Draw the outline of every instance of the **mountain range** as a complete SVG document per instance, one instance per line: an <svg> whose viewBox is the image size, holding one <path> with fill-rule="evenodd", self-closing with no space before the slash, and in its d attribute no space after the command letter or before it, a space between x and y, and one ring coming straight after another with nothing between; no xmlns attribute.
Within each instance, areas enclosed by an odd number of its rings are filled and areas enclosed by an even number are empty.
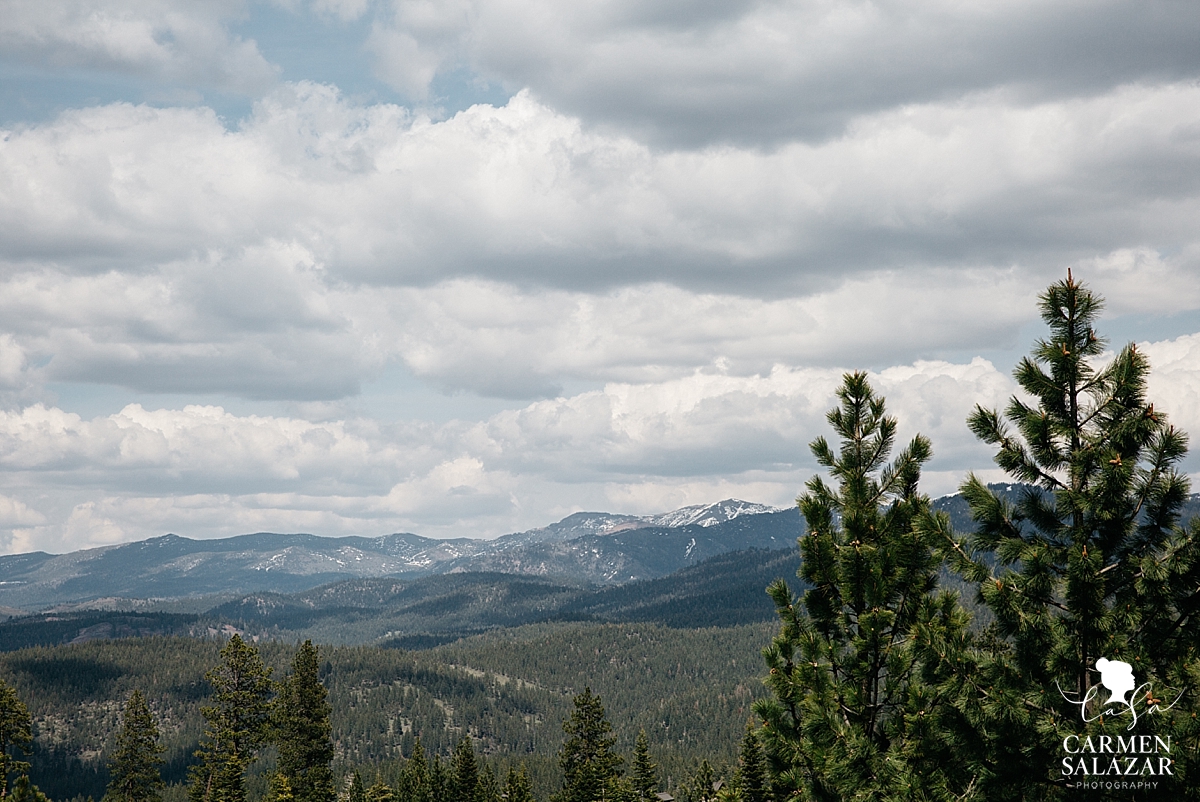
<svg viewBox="0 0 1200 802"><path fill-rule="evenodd" d="M433 620L465 627L467 610L487 618L485 585L504 585L507 603L531 606L517 618L542 615L600 615L575 597L584 589L603 589L657 580L731 552L794 550L803 527L797 508L781 509L732 499L649 516L578 512L548 526L487 540L463 538L441 541L403 532L374 538L261 533L211 540L193 540L172 534L137 542L59 555L38 552L0 557L0 618L41 610L66 609L171 609L165 601L195 599L189 611L204 611L247 594L256 594L254 604L268 608L280 604L296 612L332 606L399 610L410 602L443 607L431 620L417 609L399 616L424 630ZM972 528L966 502L958 493L934 500L934 507L946 511L959 532ZM442 591L467 581L448 577L456 574L489 575L475 581L477 598L447 601ZM1200 495L1193 495L1184 508L1184 519L1200 513ZM992 485L999 493L1016 494L1023 489L1017 485ZM311 597L309 591L340 597L336 604ZM363 594L395 594L389 601L369 601ZM518 586L500 576L541 580ZM269 594L293 594L291 601L270 600ZM414 581L435 575L445 579L422 585ZM442 615L456 603L464 615ZM731 572L741 570L735 560L725 567ZM555 598L538 607L535 597ZM132 605L129 600L151 600L153 604ZM230 608L221 614L246 616Z"/></svg>
<svg viewBox="0 0 1200 802"><path fill-rule="evenodd" d="M777 549L791 546L800 532L799 513L731 499L713 504L688 507L655 516L637 516L581 511L549 526L487 540L464 538L437 540L405 532L377 537L324 537L308 534L257 533L213 540L195 540L171 534L142 541L57 555L40 552L0 556L0 606L29 611L67 604L102 603L114 599L169 599L260 591L293 593L344 579L363 577L417 577L439 574L486 571L544 577L566 582L611 585L663 576L717 554L747 548Z"/></svg>

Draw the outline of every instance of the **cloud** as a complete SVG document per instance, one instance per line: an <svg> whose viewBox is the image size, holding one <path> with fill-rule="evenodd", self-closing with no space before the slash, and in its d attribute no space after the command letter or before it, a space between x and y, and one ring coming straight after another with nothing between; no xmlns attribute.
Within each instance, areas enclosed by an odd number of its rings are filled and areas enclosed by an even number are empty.
<svg viewBox="0 0 1200 802"><path fill-rule="evenodd" d="M65 481L118 489L182 490L197 492L270 492L291 488L297 480L335 496L346 481L357 491L386 489L396 477L421 465L421 448L405 448L405 437L399 433L381 441L368 421L315 423L289 418L232 415L219 407L189 405L180 410L147 410L136 403L113 415L86 420L77 415L37 404L18 411L0 413L0 464L11 474L49 473L62 476Z"/></svg>
<svg viewBox="0 0 1200 802"><path fill-rule="evenodd" d="M315 423L294 418L234 415L216 406L150 410L132 404L117 414L87 420L57 408L35 405L0 415L0 466L13 513L0 524L10 529L10 543L28 544L32 530L43 547L76 548L172 531L195 537L258 529L302 528L327 533L379 533L410 528L425 534L491 535L544 524L579 507L621 502L643 512L648 504L695 498L711 490L778 503L792 497L812 467L806 445L819 430L840 378L840 370L777 366L766 375L738 376L709 372L653 383L610 383L600 390L534 403L480 421L383 426L363 418ZM979 359L969 364L923 363L878 374L875 381L891 400L908 438L918 426L947 439L963 440L962 420L973 402L998 400L1008 386L991 365ZM962 471L964 455L950 448L942 469ZM38 493L49 482L59 489L51 502Z"/></svg>
<svg viewBox="0 0 1200 802"><path fill-rule="evenodd" d="M393 360L440 387L514 398L556 395L566 381L649 381L718 365L740 376L767 371L775 363L886 365L1011 342L1034 308L1031 295L1068 265L1109 294L1111 308L1122 314L1196 308L1200 245L1194 233L1200 160L1192 135L1200 90L1194 85L1126 86L1095 97L1022 106L1003 93L860 116L840 139L761 150L730 147L664 151L591 128L521 92L504 107L476 106L440 123L387 104L360 106L325 86L297 83L270 95L241 127L230 130L209 110L112 105L67 112L51 123L15 129L0 137L0 309L7 319L3 382L100 381L151 392L227 392L250 398L325 400L349 397Z"/></svg>
<svg viewBox="0 0 1200 802"><path fill-rule="evenodd" d="M917 266L954 268L1025 264L1042 270L1116 251L1190 239L1200 161L1189 133L1200 99L1196 86L1126 87L1092 99L1020 107L1002 95L896 110L858 119L844 137L818 145L792 143L768 152L730 148L656 152L628 138L594 132L522 92L503 107L477 106L439 123L388 105L355 106L329 88L302 83L270 96L240 130L230 132L207 110L110 106L67 113L51 124L7 133L1 146L0 223L8 261L52 260L60 267L94 270L114 259L146 266L208 252L235 254L245 248L303 248L333 278L356 283L413 286L464 275L561 287L606 287L657 280L698 289L749 293L814 291L843 275ZM1156 181L1130 180L1152 168Z"/></svg>
<svg viewBox="0 0 1200 802"><path fill-rule="evenodd" d="M364 418L316 422L280 416L235 415L216 406L149 410L133 404L117 414L88 419L39 404L0 415L0 545L64 550L172 532L196 538L263 530L372 535L401 530L436 536L489 536L539 526L583 508L648 513L729 496L782 505L789 504L815 469L807 446L816 435L829 435L824 413L833 406L843 368L776 365L766 373L738 376L711 369L657 381L609 382L600 389L534 402L479 420L383 425ZM969 469L997 481L989 448L975 440L964 421L975 404L1001 408L1016 388L1013 380L985 359L966 362L920 361L873 372L870 380L899 422L898 445L920 432L931 439L935 450L922 489L934 495L953 492ZM1143 345L1152 362L1150 397L1185 431L1200 432L1200 335Z"/></svg>
<svg viewBox="0 0 1200 802"><path fill-rule="evenodd" d="M1140 344L1151 365L1147 397L1158 409L1167 413L1172 424L1191 435L1191 446L1194 453L1200 445L1200 333L1180 337L1167 341Z"/></svg>
<svg viewBox="0 0 1200 802"><path fill-rule="evenodd" d="M35 510L31 509L24 503L6 496L0 496L0 528L25 526L46 523L45 516Z"/></svg>
<svg viewBox="0 0 1200 802"><path fill-rule="evenodd" d="M1030 100L1103 94L1122 84L1180 80L1194 75L1200 63L1194 44L1200 33L1200 12L1190 5L1160 0L1153 2L936 2L901 0L874 3L794 0L638 3L627 0L586 0L569 4L538 0L477 0L440 7L412 0L393 0L393 13L376 21L375 41L392 43L391 51L379 48L378 70L412 98L425 98L434 73L469 65L477 74L515 90L528 87L556 109L655 142L693 146L723 141L772 146L786 141L836 138L855 118L899 107L934 103L1008 87Z"/></svg>
<svg viewBox="0 0 1200 802"><path fill-rule="evenodd" d="M64 0L48 3L37 0L8 0L0 17L0 46L6 58L42 69L76 69L132 75L144 79L256 95L275 82L276 69L264 59L254 42L244 40L229 31L228 22L244 13L244 4L238 0L126 0L114 1Z"/></svg>

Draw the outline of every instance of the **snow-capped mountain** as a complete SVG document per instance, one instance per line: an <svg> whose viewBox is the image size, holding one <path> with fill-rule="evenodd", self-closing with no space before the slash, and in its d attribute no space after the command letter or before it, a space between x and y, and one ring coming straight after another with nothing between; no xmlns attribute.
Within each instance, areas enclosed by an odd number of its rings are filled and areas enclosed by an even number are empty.
<svg viewBox="0 0 1200 802"><path fill-rule="evenodd" d="M267 591L294 592L350 577L410 577L466 571L492 571L553 577L567 581L613 584L661 576L714 555L746 548L781 548L793 545L800 528L796 510L781 511L762 505L731 499L646 517L581 511L545 527L488 540L464 538L439 540L403 533L371 538L262 533L210 540L193 540L173 534L127 544L58 555L40 553L0 556L0 605L32 609L105 598L174 598L230 592Z"/></svg>

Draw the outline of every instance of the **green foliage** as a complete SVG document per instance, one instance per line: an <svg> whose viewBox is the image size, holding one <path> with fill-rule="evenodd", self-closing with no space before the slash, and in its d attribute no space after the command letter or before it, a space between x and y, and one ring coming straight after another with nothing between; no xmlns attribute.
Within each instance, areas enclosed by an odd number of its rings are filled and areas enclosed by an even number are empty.
<svg viewBox="0 0 1200 802"><path fill-rule="evenodd" d="M1177 470L1188 442L1145 397L1149 363L1132 343L1110 357L1094 326L1103 301L1069 275L1041 295L1041 315L1051 332L1013 372L1025 395L1011 399L1003 414L977 406L968 423L978 438L996 447L996 464L1028 486L1013 503L995 494L972 475L962 489L977 527L970 540L956 540L943 520L929 526L940 530L956 569L974 585L995 622L969 651L948 643L940 651L955 665L947 690L955 692L968 721L962 732L963 758L973 760L986 799L1066 799L1068 779L1061 773L1061 745L1066 735L1126 735L1140 733L1173 737L1173 777L1157 777L1153 798L1200 798L1196 713L1200 706L1200 677L1196 662L1200 633L1200 527L1179 525L1189 483ZM1097 658L1122 660L1133 666L1142 714L1135 729L1125 731L1131 716L1115 717L1095 699L1084 708L1095 720L1085 725L1078 704L1097 692ZM1170 711L1145 714L1150 698L1180 699ZM995 567L978 555L995 554Z"/></svg>
<svg viewBox="0 0 1200 802"><path fill-rule="evenodd" d="M215 705L203 707L202 712L206 721L204 736L196 756L202 761L192 768L189 795L191 802L245 802L245 772L269 737L269 721L272 684L270 679L271 669L265 667L257 649L235 633L221 653L222 665L206 673L205 677L214 689Z"/></svg>
<svg viewBox="0 0 1200 802"><path fill-rule="evenodd" d="M11 792L5 798L7 802L50 802L49 798L39 790L37 786L33 785L28 775L21 775L14 783Z"/></svg>
<svg viewBox="0 0 1200 802"><path fill-rule="evenodd" d="M294 802L295 796L291 785L286 775L278 772L272 772L269 779L267 794L264 799L264 802Z"/></svg>
<svg viewBox="0 0 1200 802"><path fill-rule="evenodd" d="M359 771L355 771L352 775L346 798L348 802L366 802L366 790Z"/></svg>
<svg viewBox="0 0 1200 802"><path fill-rule="evenodd" d="M453 778L447 774L445 765L439 756L435 755L431 764L429 774L429 797L432 802L455 802L452 791L453 787Z"/></svg>
<svg viewBox="0 0 1200 802"><path fill-rule="evenodd" d="M573 699L574 709L562 727L568 737L561 750L559 762L563 772L563 786L556 798L557 802L596 802L605 798L605 789L617 775L622 758L612 750L615 741L600 698L592 693L589 686Z"/></svg>
<svg viewBox="0 0 1200 802"><path fill-rule="evenodd" d="M161 798L162 780L160 770L164 748L160 745L158 729L150 710L140 690L135 689L130 695L125 708L121 729L117 737L116 745L109 762L110 778L104 802L158 802Z"/></svg>
<svg viewBox="0 0 1200 802"><path fill-rule="evenodd" d="M426 760L449 756L464 731L471 734L477 757L484 755L503 781L509 767L524 765L534 795L543 800L562 786L556 757L563 741L561 722L571 714L573 697L587 684L602 698L619 753L632 754L639 730L645 730L663 788L672 791L702 756L721 763L732 762L752 700L763 694L757 651L771 631L767 624L724 629L677 630L651 624L558 623L494 632L428 651L408 652L370 647L321 647L318 667L329 705L338 771L359 769L367 779L379 771L406 802L401 782L420 739ZM165 802L182 802L173 786L185 781L205 724L200 707L213 704L203 672L220 662L221 644L212 640L147 638L32 649L0 654L0 674L28 704L37 740L31 778L54 799L103 795L122 710L131 691L138 688L155 714L164 748ZM262 661L283 677L295 661L296 644L259 642ZM248 796L267 792L269 760L250 767L247 778Z"/></svg>
<svg viewBox="0 0 1200 802"><path fill-rule="evenodd" d="M502 791L495 772L492 766L485 763L480 770L480 793L481 797L484 802L502 802L501 795Z"/></svg>
<svg viewBox="0 0 1200 802"><path fill-rule="evenodd" d="M32 726L29 711L19 697L16 690L0 679L0 798L7 794L9 776L14 773L23 774L30 768L28 762L18 760L13 753L18 749L27 754L32 743Z"/></svg>
<svg viewBox="0 0 1200 802"><path fill-rule="evenodd" d="M470 736L463 736L456 747L452 760L451 786L453 798L459 802L483 802L484 794L480 779L479 767L476 760Z"/></svg>
<svg viewBox="0 0 1200 802"><path fill-rule="evenodd" d="M290 673L280 685L272 713L275 735L274 740L278 748L278 772L288 780L297 802L332 802L336 796L332 771L330 765L334 757L330 706L327 700L327 692L320 678L320 664L318 651L311 641L305 641L296 652Z"/></svg>
<svg viewBox="0 0 1200 802"><path fill-rule="evenodd" d="M367 802L396 802L396 796L394 790L386 784L381 776L377 775L375 782L366 790L365 794Z"/></svg>
<svg viewBox="0 0 1200 802"><path fill-rule="evenodd" d="M810 587L798 604L782 579L769 588L783 626L764 654L770 671L766 682L774 696L754 704L764 723L760 736L767 755L776 793L814 800L949 799L970 780L954 772L957 765L935 722L955 711L926 684L919 642L923 632L961 632L968 620L952 593L934 594L941 561L935 551L938 537L913 525L929 508L928 499L917 491L921 467L931 456L930 442L919 435L888 465L897 425L885 412L884 399L875 396L864 373L847 374L838 395L841 403L826 416L841 441L836 453L822 436L811 443L812 454L838 484L830 488L819 475L810 479L799 505L809 530L800 540L801 576Z"/></svg>
<svg viewBox="0 0 1200 802"><path fill-rule="evenodd" d="M534 802L532 786L524 764L522 764L519 771L515 768L510 766L506 780L503 794L506 802Z"/></svg>
<svg viewBox="0 0 1200 802"><path fill-rule="evenodd" d="M203 630L210 623L197 615L156 612L145 613L121 611L81 611L45 613L23 616L0 622L0 650L5 652L38 646L49 646L65 643L83 634L95 637L118 638L149 637L170 635L189 636Z"/></svg>
<svg viewBox="0 0 1200 802"><path fill-rule="evenodd" d="M398 786L399 796L408 802L431 802L433 794L430 770L422 743L418 737L411 758L406 762Z"/></svg>
<svg viewBox="0 0 1200 802"><path fill-rule="evenodd" d="M721 779L718 773L706 758L699 761L691 777L678 788L678 796L681 802L713 802L717 797Z"/></svg>
<svg viewBox="0 0 1200 802"><path fill-rule="evenodd" d="M769 790L767 781L765 759L752 721L748 721L739 753L738 764L734 783L740 802L768 802Z"/></svg>
<svg viewBox="0 0 1200 802"><path fill-rule="evenodd" d="M657 766L652 762L649 749L649 743L644 728L639 733L636 741L632 766L632 788L636 798L640 801L653 799L658 789L658 782L656 772Z"/></svg>

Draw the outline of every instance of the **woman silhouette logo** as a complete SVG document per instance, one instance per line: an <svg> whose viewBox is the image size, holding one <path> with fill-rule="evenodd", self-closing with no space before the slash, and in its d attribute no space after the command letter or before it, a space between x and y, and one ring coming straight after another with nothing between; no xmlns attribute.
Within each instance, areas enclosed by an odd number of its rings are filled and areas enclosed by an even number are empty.
<svg viewBox="0 0 1200 802"><path fill-rule="evenodd" d="M1170 705L1163 705L1162 700L1154 697L1149 682L1137 685L1131 665L1127 662L1100 657L1095 662L1095 669L1101 673L1100 685L1109 690L1110 696L1101 708L1097 711L1098 686L1090 686L1081 698L1065 693L1059 685L1058 689L1064 700L1079 707L1082 720L1088 722L1105 717L1119 716L1125 712L1122 707L1131 714L1131 721L1127 729L1132 729L1137 723L1139 715L1136 705L1142 705L1145 713L1164 712L1173 708L1182 697L1182 691ZM1094 714L1089 716L1089 706ZM1133 691L1133 698L1127 697ZM1120 707L1113 709L1113 704Z"/></svg>
<svg viewBox="0 0 1200 802"><path fill-rule="evenodd" d="M1130 702L1124 697L1137 686L1136 685L1131 665L1125 662L1101 657L1095 661L1096 668L1101 674L1101 684L1112 693L1106 705L1118 704L1130 706Z"/></svg>

